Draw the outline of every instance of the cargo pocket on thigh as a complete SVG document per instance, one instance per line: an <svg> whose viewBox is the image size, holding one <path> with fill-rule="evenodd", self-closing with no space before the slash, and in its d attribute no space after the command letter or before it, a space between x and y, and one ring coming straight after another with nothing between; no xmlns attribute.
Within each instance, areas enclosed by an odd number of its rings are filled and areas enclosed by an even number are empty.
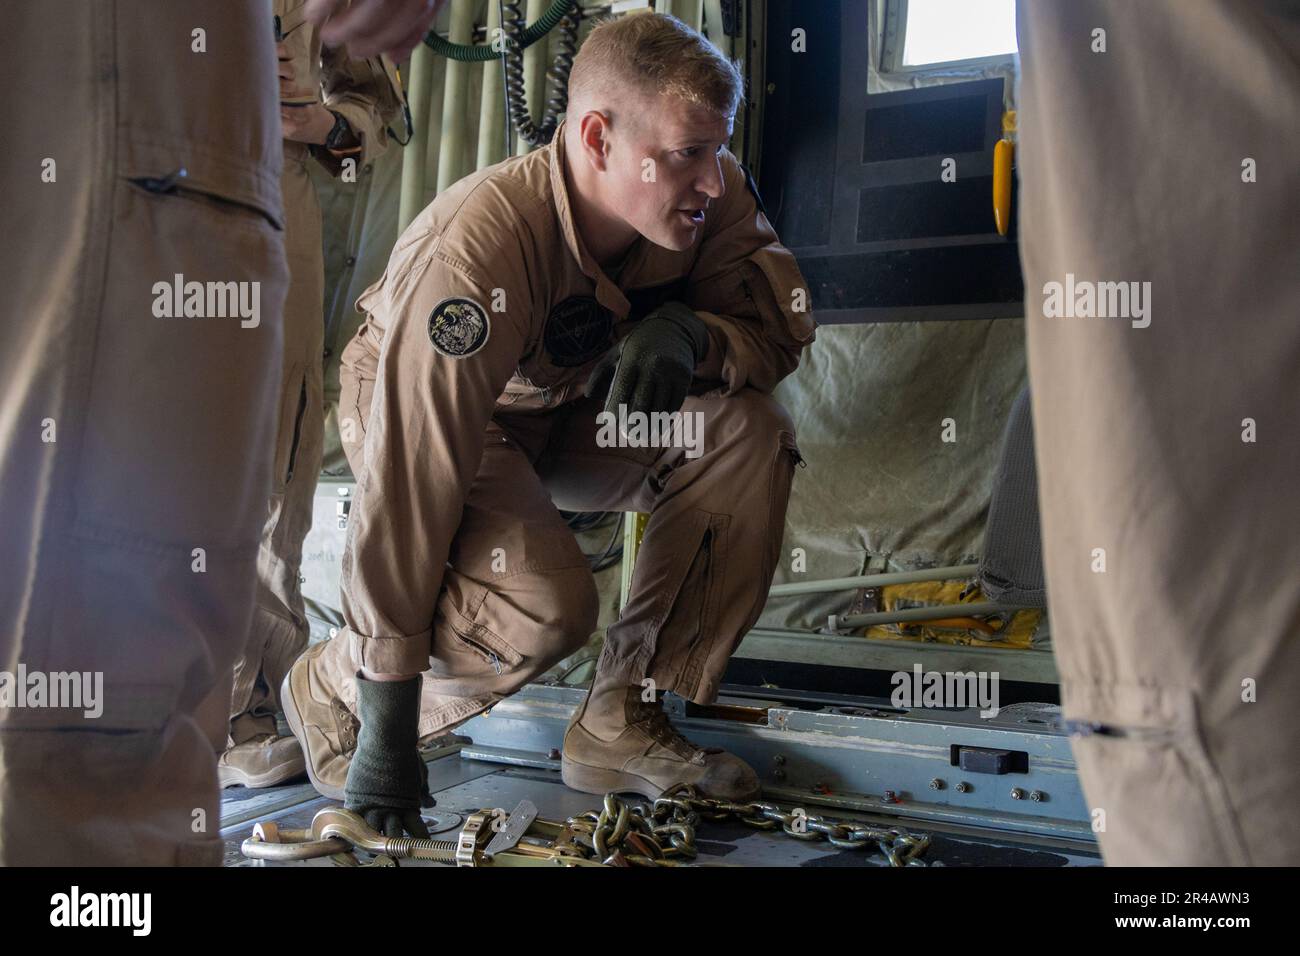
<svg viewBox="0 0 1300 956"><path fill-rule="evenodd" d="M439 603L439 615L443 618L454 645L443 648L449 652L434 669L437 676L453 679L486 674L489 667L494 676L499 676L524 662L522 654L482 622L482 608L490 596L488 588L478 585L464 613L458 606L451 589L445 589ZM474 666L475 659L488 667Z"/></svg>
<svg viewBox="0 0 1300 956"><path fill-rule="evenodd" d="M1116 842L1103 846L1111 860L1122 865L1250 865L1250 855L1226 784L1205 742L1195 698L1191 692L1127 685L1100 692L1083 711L1097 719L1067 721L1081 777L1087 789L1121 805L1113 807L1089 807L1093 813L1100 809L1119 826L1107 826ZM1186 849L1192 843L1207 841L1219 849L1209 860Z"/></svg>
<svg viewBox="0 0 1300 956"><path fill-rule="evenodd" d="M240 184L257 178L259 168L233 164L226 183L182 190L169 177L121 176L115 180L109 261L91 330L95 337L93 367L77 389L96 423L81 446L74 492L79 525L127 531L132 540L168 544L189 551L194 541L254 543L262 531L281 374L279 311L288 280L278 214L241 200ZM142 463L128 475L119 467L122 460Z"/></svg>
<svg viewBox="0 0 1300 956"><path fill-rule="evenodd" d="M283 223L270 209L241 197L227 182L221 182L201 176L193 176L182 166L162 176L140 175L125 175L124 179L143 192L155 197L173 197L193 203L210 211L230 224L244 225L240 221L252 216L278 231L283 232Z"/></svg>

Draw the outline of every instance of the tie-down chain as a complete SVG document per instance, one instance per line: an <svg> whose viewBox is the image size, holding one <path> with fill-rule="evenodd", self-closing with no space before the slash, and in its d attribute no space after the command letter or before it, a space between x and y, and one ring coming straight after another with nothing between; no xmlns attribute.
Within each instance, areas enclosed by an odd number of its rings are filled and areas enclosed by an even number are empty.
<svg viewBox="0 0 1300 956"><path fill-rule="evenodd" d="M249 858L277 861L302 860L330 856L338 865L359 866L355 851L361 849L377 857L372 865L394 866L402 858L466 866L686 866L697 857L696 828L703 822L737 821L758 829L780 831L796 839L827 842L842 849L878 848L892 866L925 866L921 859L931 837L896 828L785 811L775 804L756 801L738 803L701 796L694 786L681 785L667 791L648 805L606 793L601 811L592 810L567 818L563 823L541 819L530 801L522 801L501 825L498 811L487 809L470 814L456 841L386 837L369 827L359 815L335 806L318 811L309 830L280 830L272 823L259 823L240 849Z"/></svg>

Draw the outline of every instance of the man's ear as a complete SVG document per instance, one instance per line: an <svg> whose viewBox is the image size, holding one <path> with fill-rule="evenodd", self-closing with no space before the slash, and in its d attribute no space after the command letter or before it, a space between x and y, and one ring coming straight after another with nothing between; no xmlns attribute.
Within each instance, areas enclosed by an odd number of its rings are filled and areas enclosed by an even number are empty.
<svg viewBox="0 0 1300 956"><path fill-rule="evenodd" d="M595 110L589 110L583 114L578 124L580 146L583 155L592 167L602 172L606 171L609 148L609 118L604 114Z"/></svg>

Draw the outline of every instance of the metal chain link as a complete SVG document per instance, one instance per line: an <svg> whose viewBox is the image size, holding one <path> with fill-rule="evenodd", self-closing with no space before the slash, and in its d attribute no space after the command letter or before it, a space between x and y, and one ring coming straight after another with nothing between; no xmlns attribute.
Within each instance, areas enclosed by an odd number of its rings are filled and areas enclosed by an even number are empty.
<svg viewBox="0 0 1300 956"><path fill-rule="evenodd" d="M555 844L557 852L578 855L613 865L640 866L674 866L697 856L696 829L703 822L737 821L757 829L774 830L778 827L789 837L807 841L823 840L842 849L861 849L875 845L893 866L925 866L919 858L929 846L930 837L895 828L880 827L855 821L834 820L817 815L782 811L778 805L756 801L741 803L703 797L693 785L678 785L654 800L652 805L625 801L612 793L605 795L602 808L567 818L565 836Z"/></svg>
<svg viewBox="0 0 1300 956"><path fill-rule="evenodd" d="M517 853L521 859L509 859L515 865L540 861L564 865L679 866L699 856L695 833L702 823L735 820L757 829L782 832L798 840L824 840L836 847L857 850L875 845L893 866L925 866L919 858L930 844L930 836L852 821L834 820L798 811L784 812L777 805L758 801L738 803L701 796L694 786L679 784L648 804L624 801L612 792L605 795L601 811L593 810L567 818L564 824L537 819L538 833L522 832L515 836L516 843L497 851L497 863ZM495 811L481 810L470 816L457 841L383 837L359 816L336 806L318 811L309 830L279 830L273 822L259 823L240 849L249 858L284 861L330 856L341 865L359 865L352 852L360 848L379 856L385 866L409 858L464 865L482 865L482 851L493 831L486 825Z"/></svg>

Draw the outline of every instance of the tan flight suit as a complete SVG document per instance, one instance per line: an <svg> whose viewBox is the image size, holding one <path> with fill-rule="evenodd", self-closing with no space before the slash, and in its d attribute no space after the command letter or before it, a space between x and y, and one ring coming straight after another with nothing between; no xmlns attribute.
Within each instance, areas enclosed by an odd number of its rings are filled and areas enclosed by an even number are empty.
<svg viewBox="0 0 1300 956"><path fill-rule="evenodd" d="M274 481L259 555L257 602L247 648L235 668L228 744L232 746L264 734L275 734L280 682L298 655L307 647L309 633L300 586L302 546L311 525L314 493L321 464L324 436L324 400L323 395L324 275L321 209L306 166L313 157L337 176L345 158L322 148L284 139L284 165L281 180L285 218L285 245L291 279L284 311L284 369L278 409ZM274 0L274 13L281 17L285 43L294 60L296 86L323 91L323 106L343 116L361 143L362 150L350 155L358 182L362 166L380 154L386 145L385 123L399 103L379 59L357 61L349 59L344 48L322 50L318 26L302 21L303 0Z"/></svg>
<svg viewBox="0 0 1300 956"><path fill-rule="evenodd" d="M196 2L45 0L6 6L5 37L21 55L3 62L11 137L1 153L7 229L0 269L6 316L0 324L0 478L6 517L0 544L0 670L81 673L92 692L99 673L103 690L96 707L0 706L0 863L62 865L219 863L221 851L214 747L225 733L225 707L198 713L204 700L224 700L252 610L256 555L270 481L275 398L281 364L280 316L287 280L281 229L281 154L273 31L265 1ZM179 274L183 283L244 283L247 319L223 285L220 296L194 295L191 315L173 313L169 288ZM86 696L67 680L59 703Z"/></svg>
<svg viewBox="0 0 1300 956"><path fill-rule="evenodd" d="M1123 731L1075 737L1074 749L1085 796L1105 829L1097 834L1109 865L1300 864L1300 703L1300 483L1300 317L1297 313L1300 269L1300 8L1296 4L1176 0L1031 2L1018 8L1023 83L1019 103L1022 256L1026 283L1029 355L1049 602L1066 717ZM1046 283L1068 281L1150 282L1149 319L1073 317L1045 317ZM1106 52L1093 52L1098 29L1105 31Z"/></svg>
<svg viewBox="0 0 1300 956"><path fill-rule="evenodd" d="M384 276L357 300L368 317L343 355L341 430L358 485L343 563L343 599L348 628L325 649L320 670L337 676L339 696L355 714L355 662L381 672L424 672L420 734L436 734L480 712L585 643L597 624L597 594L588 564L557 510L643 510L650 513L628 604L607 635L602 667L634 684L643 676L698 703L713 700L729 655L760 612L776 566L797 450L792 420L769 391L796 366L815 329L794 257L781 246L732 154L722 152L726 195L712 203L692 249L674 253L639 238L615 279L600 270L576 234L563 172L563 125L549 146L467 177L444 192L403 232ZM604 403L581 395L596 360L652 308L668 300L685 301L709 327L711 344L683 410L703 416L703 455L690 459L678 448L600 447L595 416Z"/></svg>

